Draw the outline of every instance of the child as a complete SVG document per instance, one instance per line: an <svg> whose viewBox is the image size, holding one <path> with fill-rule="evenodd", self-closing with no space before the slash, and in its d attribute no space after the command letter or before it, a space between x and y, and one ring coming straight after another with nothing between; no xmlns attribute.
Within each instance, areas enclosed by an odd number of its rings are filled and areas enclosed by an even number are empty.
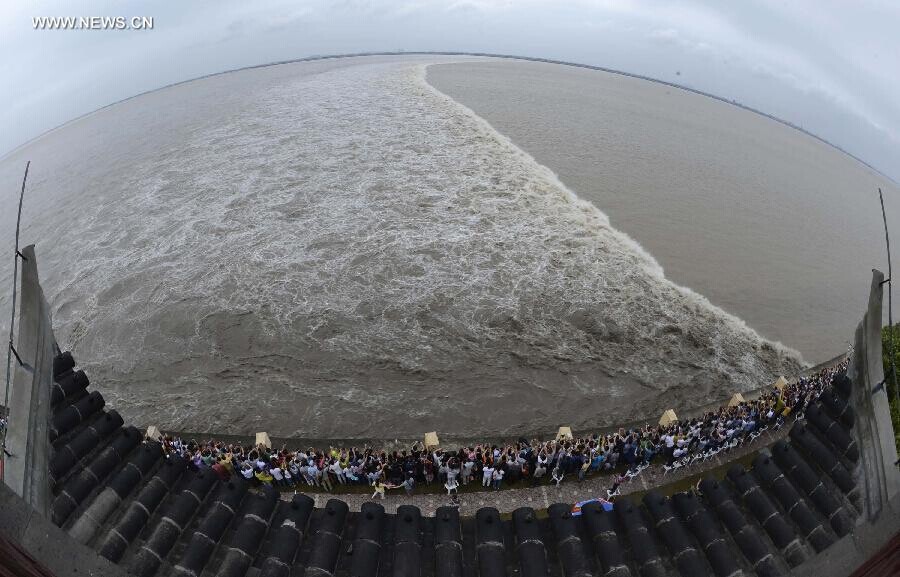
<svg viewBox="0 0 900 577"><path fill-rule="evenodd" d="M389 486L384 483L380 478L374 485L375 491L372 496L371 499L379 498L383 500L385 497L385 490L389 488L394 488L394 485Z"/></svg>

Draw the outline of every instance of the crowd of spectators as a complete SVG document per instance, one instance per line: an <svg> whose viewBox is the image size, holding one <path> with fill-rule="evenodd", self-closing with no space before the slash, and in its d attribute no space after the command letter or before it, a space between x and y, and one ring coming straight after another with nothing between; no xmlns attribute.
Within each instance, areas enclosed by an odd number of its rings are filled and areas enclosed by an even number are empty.
<svg viewBox="0 0 900 577"><path fill-rule="evenodd" d="M475 444L452 450L429 448L418 442L408 449L381 450L370 447L340 447L272 450L264 446L250 447L211 440L200 443L167 436L161 438L165 450L189 459L194 468L210 468L223 479L237 474L253 482L273 484L284 488L317 487L330 491L341 485L369 485L374 487L373 498L384 496L385 489L402 488L411 495L418 485L441 484L449 490L475 482L493 490L525 480L535 484L549 481L557 484L565 478L581 479L600 471L616 472L617 484L624 474L640 470L652 463L660 462L669 467L730 446L759 434L760 429L779 426L791 415L800 414L808 401L816 398L837 373L846 371L845 361L817 374L769 391L755 399L720 408L695 418L679 420L667 425L648 425L580 438L543 441L521 439L509 444Z"/></svg>

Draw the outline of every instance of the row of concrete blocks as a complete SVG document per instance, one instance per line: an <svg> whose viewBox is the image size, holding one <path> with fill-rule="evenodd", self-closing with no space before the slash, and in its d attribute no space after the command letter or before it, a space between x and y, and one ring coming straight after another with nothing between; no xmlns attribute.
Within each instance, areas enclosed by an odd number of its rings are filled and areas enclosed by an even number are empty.
<svg viewBox="0 0 900 577"><path fill-rule="evenodd" d="M833 494L810 465L789 442L779 441L773 447L772 454L760 454L754 461L752 475L738 464L728 471L729 482L790 565L795 566L807 558L800 536L818 553L850 532L853 526L852 511L845 509L843 499ZM717 528L712 514L694 493L680 493L669 499L650 491L643 500L657 533L669 551L680 575L700 575L735 576L743 572ZM791 437L814 462L819 463L840 491L851 497L854 487L851 474L835 453L854 461L857 455L852 439L815 403L810 409L817 433L812 433L800 422L791 430ZM700 485L700 489L754 572L761 576L782 575L784 570L756 529L735 504L732 490L715 479L706 479ZM655 541L639 510L626 498L616 502L615 511L631 547L634 562L643 577L665 575L662 559L656 550ZM612 516L596 504L588 504L582 512L604 575L629 576ZM566 505L554 505L549 511L552 525L559 541L557 551L567 577L589 574L589 565L573 524L564 521L571 516ZM547 575L539 553L522 563L523 574ZM502 554L486 560L478 555L483 574L501 574ZM527 546L530 540L522 535L523 522L517 519L518 511L514 516L520 547ZM691 533L702 549L706 559L692 546ZM480 511L479 516L488 522L495 515ZM836 444L828 449L818 435ZM828 521L828 530L819 521L820 515ZM774 505L769 494L780 504L781 510ZM541 545L536 539L530 545L537 548ZM780 510L785 511L790 520L785 519ZM529 518L527 511L523 514L526 523ZM847 414L845 406L838 414ZM811 510L807 499L818 512Z"/></svg>
<svg viewBox="0 0 900 577"><path fill-rule="evenodd" d="M68 351L55 356L53 371L54 383L51 388L52 413L49 434L49 439L53 447L53 454L49 462L51 482L56 493L72 472L77 471L77 465L86 457L112 440L123 424L121 416L114 411L104 412L105 402L100 392L87 393L86 389L90 381L82 370L75 371L75 360Z"/></svg>
<svg viewBox="0 0 900 577"><path fill-rule="evenodd" d="M643 500L653 524L648 524L641 510L626 499L619 500L614 513L605 512L598 504L587 504L582 517L605 575L631 575L617 531L622 531L631 545L632 556L641 576L665 575L666 571L651 530L652 526L670 552L681 575L740 575L742 570L719 531L710 511L693 493L683 493L669 499L651 491ZM212 485L211 476L196 474L172 505L172 515L163 517L135 559L130 571L138 575L154 575L182 532L177 529L187 523ZM734 504L732 492L722 483L709 479L700 484L704 494L757 575L778 575L784 572L742 512ZM201 574L247 488L231 483L221 485L210 509L174 569L176 575ZM790 563L797 564L805 557L795 557L795 551L802 551L796 533L758 485L756 480L739 466L729 471L729 480ZM236 530L219 574L243 576L264 536L275 498L251 497L241 510L242 520ZM347 508L343 501L331 500L315 535L306 575L332 574L337 563ZM568 577L590 575L590 563L568 504L556 504L548 510L563 573ZM380 505L366 503L359 514L351 564L351 575L376 575L385 513ZM487 577L506 574L506 557L501 518L496 509L484 508L476 515L478 573ZM523 577L548 576L547 556L534 510L524 507L513 513L518 556ZM437 512L435 523L436 575L452 577L462 575L462 545L457 510L445 507ZM416 507L405 506L398 508L394 560L394 575L415 575L421 562L420 544L421 516ZM310 498L299 495L291 506L306 512L290 520L284 553L265 560L263 575L289 575L302 531L313 507ZM802 504L801 496L791 493L791 487L775 484L778 477L769 458L762 455L754 465L754 472L766 471L770 490L783 505L789 501ZM786 442L776 448L779 461L791 472L809 467ZM148 518L125 515L110 535L117 540L124 534L136 535ZM789 515L799 526L810 527L802 508L794 507ZM807 537L817 550L830 544L815 537ZM703 553L694 548L688 535L693 534ZM835 532L845 532L847 525L836 525ZM133 510L146 510L144 505L131 505ZM168 466L156 475L167 475ZM109 557L106 545L100 550ZM833 503L836 513L841 504Z"/></svg>
<svg viewBox="0 0 900 577"><path fill-rule="evenodd" d="M668 499L653 491L644 496L643 502L659 538L664 543L680 575L715 575L720 577L741 575L743 571L718 529L717 517L730 535L754 573L762 577L782 575L787 570L772 553L765 540L735 501L738 496L789 565L797 566L807 558L804 540L818 553L849 532L853 526L852 512L845 507L842 498L833 494L809 464L789 442L779 441L773 447L771 455L763 453L754 460L752 474L739 465L732 466L727 475L728 483L709 478L700 482L701 500L693 493L679 493ZM626 498L616 501L615 512L630 546L634 564L643 577L663 576L666 572L650 530L638 508ZM617 534L612 513L604 512L598 504L588 504L582 512L604 575L623 577L630 574ZM791 438L816 462L821 463L836 487L849 495L854 489L850 473L821 440L800 423L791 431ZM583 552L572 553L580 546L574 537L559 546L559 555L566 576L587 575L588 569ZM561 506L556 512L552 506L550 512L555 532L559 535L559 519L567 514ZM829 528L822 527L820 516L828 521ZM700 545L702 556L693 545L693 541ZM537 574L545 575L541 567Z"/></svg>
<svg viewBox="0 0 900 577"><path fill-rule="evenodd" d="M791 523L787 522L758 485L759 480L774 495L807 542L819 552L833 541L832 533L842 537L852 525L846 511L789 443L780 442L773 447L774 461L764 454L754 462L755 479L739 466L729 471L728 478L788 562L794 566L806 557ZM650 492L645 499L645 507L657 524L656 528L682 574L708 574L707 561L716 575L738 575L741 571L716 530L709 511L691 494L676 495L672 501ZM859 458L851 437L832 415L846 423L852 416L838 394L824 407L813 403L806 414L816 434L799 422L791 431L791 439L818 463L842 492L853 491L852 477L844 462ZM194 474L136 555L131 570L139 576L154 574L217 481L209 472ZM99 547L102 555L117 562L187 467L179 457L164 460ZM150 442L143 444L68 530L77 540L87 543L162 456L160 445ZM247 492L245 484L221 483L211 508L175 568L175 574L200 574ZM140 433L129 427L63 488L53 506L54 519L61 526L91 491L139 444ZM721 483L706 479L700 488L758 575L775 575L780 569ZM222 567L226 574L243 575L268 528L266 519L275 507L274 498L253 498L247 504ZM641 575L656 575L665 573L651 534L638 509L624 498L615 507ZM610 515L593 505L585 506L585 520L606 575L630 575ZM567 504L550 507L550 516L564 573L571 577L589 573L587 560ZM478 512L478 563L482 575L505 575L500 514L489 508ZM546 575L546 554L532 509L524 508L513 514L523 575ZM333 499L326 508L326 518L315 537L316 541L308 568L333 571L341 541L339 537L346 513L346 504ZM439 511L436 523L438 574L461 575L462 565L458 515L453 509ZM406 575L402 567L417 567L420 514L415 507L400 507L396 544L395 575ZM361 576L376 563L365 562L367 550L378 553L382 507L367 503L360 518L352 561ZM288 544L302 532L312 507L309 499L299 495L291 507L309 512L280 529L294 533ZM265 575L289 574L294 553L274 556L264 562ZM829 520L832 532L824 529L794 486L800 487L815 507ZM686 537L682 520L702 546L706 558L705 562ZM672 502L681 515L681 521L671 513ZM337 525L329 531L329 518Z"/></svg>
<svg viewBox="0 0 900 577"><path fill-rule="evenodd" d="M260 543L269 530L269 520L279 501L275 490L266 490L260 495L248 494L248 485L242 478L222 483L210 471L188 472L186 461L180 457L164 458L155 474L138 493L123 514L98 542L99 554L114 562L119 562L127 550L180 479L186 475L182 488L159 518L147 539L136 552L129 567L132 574L139 576L155 575L211 491L215 490L211 506L191 536L186 548L173 569L173 575L199 575L208 562L225 532L235 518L239 518L218 574L236 576L244 574L252 562ZM84 543L91 541L137 484L137 480L129 471L136 469L145 454L158 451L156 458L162 458L158 443L147 442L139 457L135 456L83 513L69 529L70 535ZM279 575L286 568L289 574L296 548L291 549L291 542L298 545L313 505L312 498L298 494L288 507L287 515L273 536L272 555L264 564L264 574Z"/></svg>
<svg viewBox="0 0 900 577"><path fill-rule="evenodd" d="M54 411L51 438L60 445L51 465L51 472L55 480L63 479L88 455L111 438L109 444L66 481L54 500L50 517L61 527L86 499L128 455L129 460L74 521L68 529L71 536L82 543L89 543L143 479L161 461L153 476L144 486L99 545L100 554L111 560L118 561L149 520L153 511L162 503L187 470L187 462L180 458L164 459L160 444L153 442L140 443L141 433L132 427L121 429L123 419L114 411L104 412L104 399L98 392L86 393L89 380L83 371L76 371L73 357L67 351L54 360L54 384L51 394ZM217 483L217 478L208 471L192 475L134 558L131 571L138 575L154 575L214 485L219 487L211 509L192 536L175 570L175 574L199 574L247 493L247 484L241 479L227 483ZM268 491L265 497L251 497L245 501L246 508L220 569L220 575L243 575L253 559L254 548L268 531L267 520L278 502L276 492ZM298 542L314 503L309 497L299 496L291 504L287 516L273 537L273 556L264 563L264 574L288 574ZM335 500L329 510L339 509Z"/></svg>

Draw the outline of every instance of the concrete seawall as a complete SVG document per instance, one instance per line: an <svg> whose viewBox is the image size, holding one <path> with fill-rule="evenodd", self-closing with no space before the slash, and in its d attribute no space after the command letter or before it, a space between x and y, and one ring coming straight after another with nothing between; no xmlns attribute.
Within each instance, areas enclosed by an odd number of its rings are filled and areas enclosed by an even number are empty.
<svg viewBox="0 0 900 577"><path fill-rule="evenodd" d="M23 261L21 280L21 302L18 338L16 344L21 363L16 364L11 396L6 446L12 456L4 456L4 482L16 493L39 512L45 515L48 510L50 495L47 475L50 449L48 442L50 399L53 363L56 347L49 308L40 285L34 245L22 249Z"/></svg>

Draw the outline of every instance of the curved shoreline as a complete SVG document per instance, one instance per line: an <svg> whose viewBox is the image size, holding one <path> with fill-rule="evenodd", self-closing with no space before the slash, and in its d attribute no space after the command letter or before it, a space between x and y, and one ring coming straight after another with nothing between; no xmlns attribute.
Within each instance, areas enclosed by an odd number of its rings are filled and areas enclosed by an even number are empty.
<svg viewBox="0 0 900 577"><path fill-rule="evenodd" d="M330 437L285 437L271 436L273 447L279 447L283 444L289 448L300 449L318 446L341 446L376 445L385 449L406 448L413 442L421 442L423 438L402 436L391 439L380 437L350 437L346 438ZM542 439L553 437L558 433L554 430L521 432L513 436L493 435L473 436L456 436L437 431L443 447L455 447L481 443L497 443L514 442L517 438ZM185 440L214 438L218 441L229 443L251 444L255 442L253 435L237 435L184 431L160 430L169 436L178 436ZM572 430L576 436L603 435L623 428L627 429L639 427L655 421L657 417L650 419L644 419L595 428ZM789 380L793 382L798 378L808 376L835 365L847 358L849 353L845 352L819 364L804 368L799 374L790 376ZM693 418L720 407L728 401L726 399L711 402L701 406L676 411L680 419ZM753 400L771 389L771 385L766 385L742 394L746 400ZM154 425L142 423L141 426L148 427ZM423 436L427 431L422 431Z"/></svg>
<svg viewBox="0 0 900 577"><path fill-rule="evenodd" d="M100 107L69 120L30 139L0 156L2 161L30 144L51 133L70 124L115 105L129 101L138 97L184 84L226 74L280 65L336 59L381 56L460 56L505 59L553 64L594 70L657 83L707 97L754 113L793 129L822 143L846 155L896 185L900 186L898 182L864 160L820 136L786 120L739 102L691 87L660 79L601 66L553 59L507 54L449 51L387 51L383 52L367 52L324 55L316 55L224 70L172 83L136 94Z"/></svg>

